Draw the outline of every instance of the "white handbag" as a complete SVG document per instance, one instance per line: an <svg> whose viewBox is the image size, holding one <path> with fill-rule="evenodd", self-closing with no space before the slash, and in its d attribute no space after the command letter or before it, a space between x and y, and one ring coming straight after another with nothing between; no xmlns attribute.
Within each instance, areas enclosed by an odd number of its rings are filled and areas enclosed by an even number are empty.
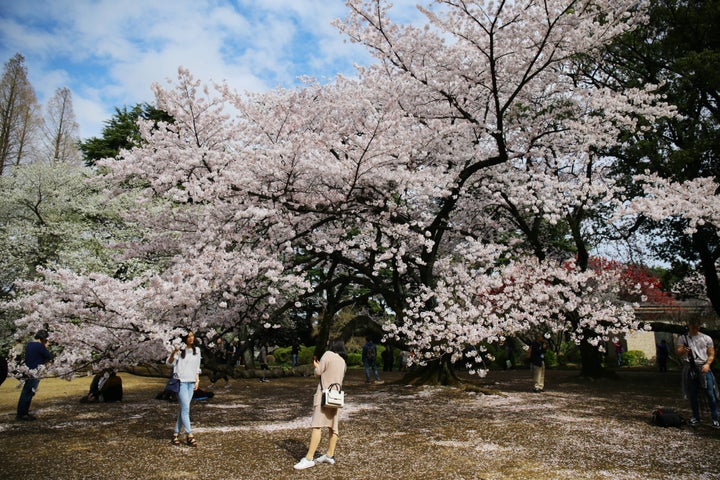
<svg viewBox="0 0 720 480"><path fill-rule="evenodd" d="M337 383L333 383L327 388L322 390L322 397L321 406L331 408L340 408L344 406L344 401L345 393L342 389L341 385ZM321 387L322 389L322 382Z"/></svg>

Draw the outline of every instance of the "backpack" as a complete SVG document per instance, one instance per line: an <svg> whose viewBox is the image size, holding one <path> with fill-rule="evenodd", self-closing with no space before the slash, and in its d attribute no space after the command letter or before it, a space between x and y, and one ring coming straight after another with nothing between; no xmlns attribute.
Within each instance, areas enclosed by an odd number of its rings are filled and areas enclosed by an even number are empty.
<svg viewBox="0 0 720 480"><path fill-rule="evenodd" d="M672 409L667 409L659 408L652 412L652 416L651 423L656 426L665 427L680 427L684 425L685 421L682 416Z"/></svg>
<svg viewBox="0 0 720 480"><path fill-rule="evenodd" d="M371 364L373 364L376 362L376 358L377 352L375 344L372 344L368 346L366 356L366 361Z"/></svg>

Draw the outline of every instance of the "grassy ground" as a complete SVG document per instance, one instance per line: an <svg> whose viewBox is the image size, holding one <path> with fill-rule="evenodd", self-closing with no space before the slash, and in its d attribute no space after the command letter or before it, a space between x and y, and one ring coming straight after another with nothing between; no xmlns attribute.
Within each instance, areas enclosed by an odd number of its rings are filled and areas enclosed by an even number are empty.
<svg viewBox="0 0 720 480"><path fill-rule="evenodd" d="M173 447L169 443L178 405L154 399L165 383L165 379L122 374L126 398L119 404L79 404L78 399L89 389L90 377L69 382L44 378L30 410L40 418L33 423L14 420L19 391L13 378L0 385L0 478L5 479L258 479L284 478L385 479L720 479L720 432L710 429L707 414L698 428L664 429L649 425L650 413L657 406L675 407L688 416L688 406L679 394L679 373L621 370L618 379L590 382L579 379L577 371L549 370L544 394L532 394L529 370L496 371L478 384L498 389L502 395L483 395L456 388L404 386L397 372L384 374L385 384L366 384L361 371L351 369L346 380L347 405L342 412L336 465L320 465L298 473L291 467L306 451L309 436L308 425L315 380L309 377L275 378L266 384L253 379L233 380L229 386L219 381L212 400L192 403L191 415L199 448ZM324 437L319 454L327 443Z"/></svg>

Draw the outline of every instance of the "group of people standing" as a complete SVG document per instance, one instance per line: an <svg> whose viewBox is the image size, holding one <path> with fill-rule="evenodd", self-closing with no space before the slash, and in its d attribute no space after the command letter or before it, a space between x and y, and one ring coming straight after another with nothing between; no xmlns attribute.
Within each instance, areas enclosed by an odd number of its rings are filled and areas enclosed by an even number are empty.
<svg viewBox="0 0 720 480"><path fill-rule="evenodd" d="M718 414L718 402L720 402L720 390L711 368L715 358L715 351L713 339L707 334L700 332L701 323L699 319L691 319L688 323L688 328L686 333L677 337L676 344L676 353L682 363L681 377L683 394L689 401L692 415L688 423L693 427L700 424L700 406L701 400L706 401L711 418L711 428L720 429L720 420ZM530 359L533 378L533 391L540 392L544 391L545 353L548 345L542 336L538 335L536 339L530 344ZM669 353L667 341L663 339L657 346L657 360L661 372L666 372ZM618 342L614 342L618 359L622 350Z"/></svg>

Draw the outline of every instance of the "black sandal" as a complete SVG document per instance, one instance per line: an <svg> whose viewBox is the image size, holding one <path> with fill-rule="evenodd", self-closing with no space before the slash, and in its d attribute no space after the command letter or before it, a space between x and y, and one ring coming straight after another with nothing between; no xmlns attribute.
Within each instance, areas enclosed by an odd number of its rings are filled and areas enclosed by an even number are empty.
<svg viewBox="0 0 720 480"><path fill-rule="evenodd" d="M177 446L179 446L181 442L180 442L179 438L179 434L175 433L174 433L172 437L171 444Z"/></svg>
<svg viewBox="0 0 720 480"><path fill-rule="evenodd" d="M197 446L197 442L193 435L188 435L187 438L187 445L191 447L195 447Z"/></svg>

